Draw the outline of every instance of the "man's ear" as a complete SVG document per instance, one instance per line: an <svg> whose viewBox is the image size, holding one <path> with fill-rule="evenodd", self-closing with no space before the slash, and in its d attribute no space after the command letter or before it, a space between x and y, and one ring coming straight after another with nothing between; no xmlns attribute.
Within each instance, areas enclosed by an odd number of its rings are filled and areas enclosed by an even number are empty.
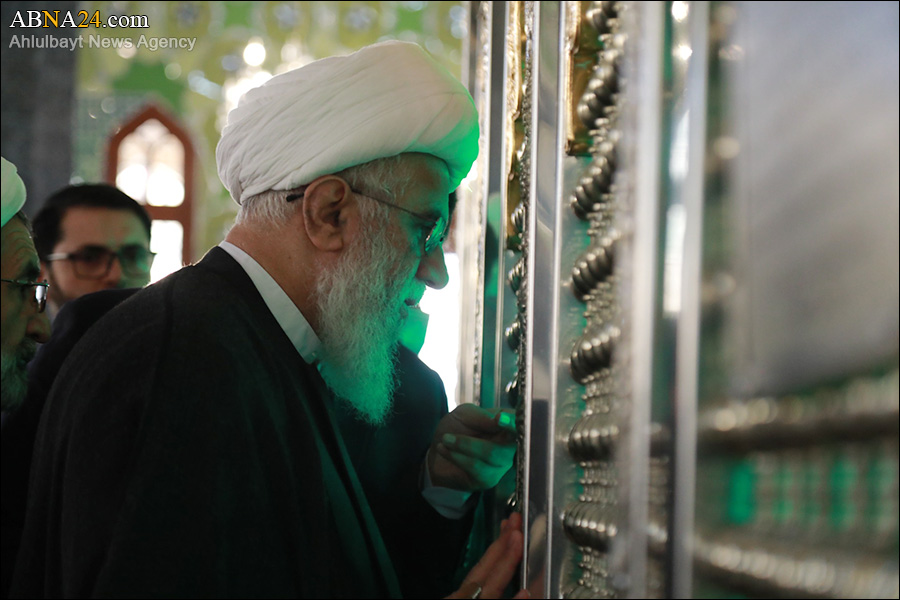
<svg viewBox="0 0 900 600"><path fill-rule="evenodd" d="M326 175L315 180L307 186L302 201L302 211L304 219L304 224L309 238L316 247L324 251L337 251L343 248L346 242L347 210L351 195L350 187L345 181L338 177L331 175Z"/></svg>
<svg viewBox="0 0 900 600"><path fill-rule="evenodd" d="M50 277L49 276L49 262L40 261L40 272L38 281L49 281Z"/></svg>

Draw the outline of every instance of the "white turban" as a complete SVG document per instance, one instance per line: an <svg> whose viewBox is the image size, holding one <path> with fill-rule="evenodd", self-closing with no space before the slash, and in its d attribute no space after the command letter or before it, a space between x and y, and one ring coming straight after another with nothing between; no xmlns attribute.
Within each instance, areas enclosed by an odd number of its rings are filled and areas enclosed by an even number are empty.
<svg viewBox="0 0 900 600"><path fill-rule="evenodd" d="M391 41L370 45L348 56L325 58L275 77L246 93L229 116L216 152L219 177L238 203L266 190L288 190L307 184L316 178L373 160L408 152L428 153L446 161L452 190L456 188L468 172L478 153L478 120L474 102L465 87L417 44Z"/></svg>
<svg viewBox="0 0 900 600"><path fill-rule="evenodd" d="M0 156L0 173L2 181L1 189L2 187L2 224L0 227L5 226L14 215L21 209L25 202L26 194L24 183L18 174L15 166L4 158Z"/></svg>

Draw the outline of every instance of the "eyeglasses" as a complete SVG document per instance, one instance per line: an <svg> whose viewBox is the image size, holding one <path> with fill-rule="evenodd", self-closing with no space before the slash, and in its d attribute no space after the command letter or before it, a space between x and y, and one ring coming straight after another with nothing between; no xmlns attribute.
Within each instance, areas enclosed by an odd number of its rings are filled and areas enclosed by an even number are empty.
<svg viewBox="0 0 900 600"><path fill-rule="evenodd" d="M35 282L5 279L0 279L0 281L12 284L20 288L24 300L26 290L32 286L34 289L34 300L38 313L43 312L45 308L50 284L47 281Z"/></svg>
<svg viewBox="0 0 900 600"><path fill-rule="evenodd" d="M126 245L116 252L102 246L88 246L76 252L66 253L56 253L48 255L45 260L49 261L68 260L72 262L76 277L84 279L99 279L104 277L108 274L114 259L118 258L123 274L130 277L141 277L149 273L156 254L139 245Z"/></svg>
<svg viewBox="0 0 900 600"><path fill-rule="evenodd" d="M424 240L423 247L423 256L431 253L438 248L442 246L449 232L449 223L445 223L442 217L434 217L423 215L388 201L365 194L357 190L350 188L353 193L368 198L386 206L405 212L426 225L428 233ZM294 193L286 197L286 201L291 202L303 197L303 193Z"/></svg>

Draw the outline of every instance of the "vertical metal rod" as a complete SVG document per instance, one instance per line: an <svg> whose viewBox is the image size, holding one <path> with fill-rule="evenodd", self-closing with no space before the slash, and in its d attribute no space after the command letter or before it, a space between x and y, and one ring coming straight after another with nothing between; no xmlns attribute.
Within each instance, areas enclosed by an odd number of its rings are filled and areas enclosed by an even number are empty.
<svg viewBox="0 0 900 600"><path fill-rule="evenodd" d="M633 8L639 11L639 26L634 33L637 37L640 67L635 76L637 135L635 142L637 148L634 181L634 247L630 314L631 318L631 390L632 394L627 441L628 447L626 505L628 513L627 594L630 598L646 598L649 464L650 456L649 434L653 385L652 371L657 299L660 186L660 157L662 105L662 65L664 42L665 3L633 3Z"/></svg>
<svg viewBox="0 0 900 600"><path fill-rule="evenodd" d="M555 417L558 356L557 323L559 316L560 247L561 237L558 230L562 192L559 171L560 132L559 105L560 18L561 2L534 2L532 134L532 171L530 195L532 202L529 213L527 330L529 354L527 358L529 415L526 522L529 526L526 555L527 583L541 585L543 597L555 597L556 592L551 590L551 580L558 578L558 566L551 553L551 523L558 518L553 504L555 435Z"/></svg>
<svg viewBox="0 0 900 600"><path fill-rule="evenodd" d="M505 228L505 216L503 212L507 202L507 183L505 179L507 165L504 158L509 151L508 146L513 141L508 139L505 133L506 124L509 118L508 110L507 87L510 76L510 66L506 58L506 46L510 34L507 30L510 18L508 3L504 2L502 10L494 13L493 19L501 19L502 37L496 39L503 42L501 51L502 57L502 74L504 86L495 92L500 96L501 104L499 114L499 149L496 158L500 171L497 191L500 197L500 228L498 232L498 247L497 252L498 276L497 281L485 283L496 288L496 320L494 334L493 380L496 405L501 405L500 399L505 390L506 384L502 358L504 354L504 330L507 316L504 310L504 298L509 292L506 277L511 266L506 259Z"/></svg>
<svg viewBox="0 0 900 600"><path fill-rule="evenodd" d="M673 598L692 597L693 561L693 538L695 501L698 380L700 321L700 296L702 269L702 248L707 99L709 2L691 2L689 20L691 52L685 91L688 118L687 167L683 191L683 204L685 211L685 224L681 288L682 292L676 337L676 374L674 406L674 470L671 536L671 589Z"/></svg>
<svg viewBox="0 0 900 600"><path fill-rule="evenodd" d="M467 193L464 189L460 192L457 227L457 249L460 259L461 289L460 348L465 349L458 357L459 374L456 401L481 404L480 384L482 369L483 326L484 254L487 193L489 193L490 151L492 142L491 87L490 61L485 62L485 53L492 53L491 10L484 11L484 2L469 2L468 6L470 34L463 63L465 81L478 107L482 137L479 150L480 156L473 167L478 173L473 189ZM482 21L483 13L488 16Z"/></svg>

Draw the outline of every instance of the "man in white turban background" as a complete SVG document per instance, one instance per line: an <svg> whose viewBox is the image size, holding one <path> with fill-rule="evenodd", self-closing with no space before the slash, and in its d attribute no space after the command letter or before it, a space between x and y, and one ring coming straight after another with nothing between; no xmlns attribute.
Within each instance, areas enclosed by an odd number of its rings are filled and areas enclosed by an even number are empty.
<svg viewBox="0 0 900 600"><path fill-rule="evenodd" d="M28 218L22 210L26 197L25 186L14 165L0 156L2 172L2 225L0 229L0 319L0 399L2 406L5 441L7 417L24 402L28 386L27 365L36 352L37 344L46 342L50 334L50 322L44 310L47 298L48 284L40 280L40 268ZM3 452L4 470L2 529L2 563L0 567L0 589L5 597L10 581L17 542L13 534L7 535L7 494L24 496L25 490L6 485L6 462L13 462L18 458Z"/></svg>
<svg viewBox="0 0 900 600"><path fill-rule="evenodd" d="M26 198L25 186L18 174L15 166L4 158L0 157L2 168L2 246L0 272L2 276L2 316L0 320L0 357L2 373L1 396L3 413L17 408L24 398L27 387L26 365L36 352L36 344L47 341L50 331L49 320L44 312L48 283L38 281L40 269L28 219L21 210Z"/></svg>
<svg viewBox="0 0 900 600"><path fill-rule="evenodd" d="M467 90L416 44L385 42L288 72L247 93L229 117L216 153L220 177L241 207L232 231L202 259L122 302L87 332L64 365L48 400L36 445L30 501L12 596L398 597L414 556L440 552L441 520L454 522L470 508L472 492L494 486L510 466L514 447L508 416L467 405L445 416L435 412L421 449L410 450L414 437L380 436L382 429L401 429L414 403L393 406L397 338L408 308L417 304L427 286L444 287L448 277L441 250L453 210L448 198L471 167L477 153L477 114ZM458 592L496 598L510 580L521 556L520 518L515 514ZM377 455L385 472L360 474L354 464ZM388 517L370 498L399 498ZM406 538L384 528L408 517ZM347 420L369 425L362 435L348 435Z"/></svg>

